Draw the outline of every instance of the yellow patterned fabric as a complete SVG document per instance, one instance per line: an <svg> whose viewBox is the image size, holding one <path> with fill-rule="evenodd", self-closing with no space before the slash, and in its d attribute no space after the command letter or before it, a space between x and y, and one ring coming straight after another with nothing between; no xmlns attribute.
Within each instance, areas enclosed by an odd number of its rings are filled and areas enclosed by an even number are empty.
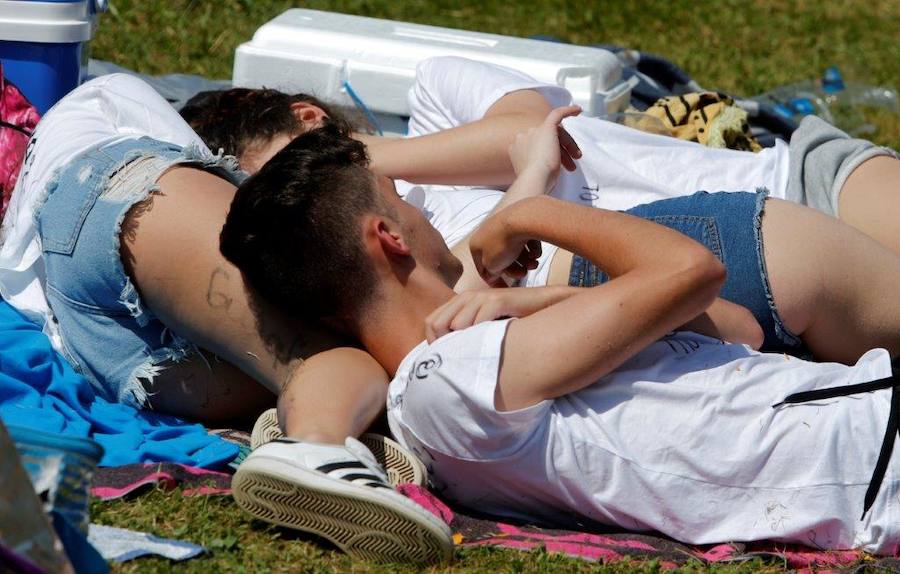
<svg viewBox="0 0 900 574"><path fill-rule="evenodd" d="M747 120L747 112L736 105L733 99L723 94L712 92L699 92L661 98L643 113L658 118L672 136L681 139L698 142L709 147L726 148L756 152L762 149L759 143L751 134Z"/></svg>

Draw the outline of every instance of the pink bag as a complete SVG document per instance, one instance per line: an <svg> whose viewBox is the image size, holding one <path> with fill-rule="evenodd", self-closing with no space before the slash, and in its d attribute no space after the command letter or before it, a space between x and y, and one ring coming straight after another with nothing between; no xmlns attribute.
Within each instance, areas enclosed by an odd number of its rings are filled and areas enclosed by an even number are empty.
<svg viewBox="0 0 900 574"><path fill-rule="evenodd" d="M28 141L40 118L38 111L26 98L16 86L2 76L2 63L0 63L0 221L6 211L23 163Z"/></svg>

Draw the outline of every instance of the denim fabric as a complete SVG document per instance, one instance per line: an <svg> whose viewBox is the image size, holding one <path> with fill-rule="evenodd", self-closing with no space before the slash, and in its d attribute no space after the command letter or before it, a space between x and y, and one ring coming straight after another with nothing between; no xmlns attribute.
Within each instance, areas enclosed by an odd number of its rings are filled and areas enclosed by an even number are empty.
<svg viewBox="0 0 900 574"><path fill-rule="evenodd" d="M166 361L177 361L188 355L194 347L167 329L142 303L138 291L126 273L119 254L121 225L129 209L156 190L156 180L170 167L180 164L198 165L237 184L242 177L233 158L213 156L196 148L185 148L147 138L136 138L100 146L86 151L61 168L48 187L46 197L35 216L45 264L47 298L60 331L66 357L106 399L141 407L147 398L141 379L150 382Z"/></svg>
<svg viewBox="0 0 900 574"><path fill-rule="evenodd" d="M720 297L748 308L760 324L765 336L762 351L802 353L802 344L798 337L788 331L779 315L772 297L763 254L763 246L760 226L767 191L761 190L755 193L741 192L696 193L690 196L667 199L635 207L625 212L660 224L685 234L708 247L727 268L727 280L720 293ZM584 258L576 255L572 263L569 285L591 287L609 280L606 274Z"/></svg>

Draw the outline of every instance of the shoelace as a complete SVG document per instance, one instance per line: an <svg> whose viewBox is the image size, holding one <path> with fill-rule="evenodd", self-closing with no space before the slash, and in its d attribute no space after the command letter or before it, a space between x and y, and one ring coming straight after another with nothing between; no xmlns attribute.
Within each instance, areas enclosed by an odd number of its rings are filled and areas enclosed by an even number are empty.
<svg viewBox="0 0 900 574"><path fill-rule="evenodd" d="M897 436L900 432L900 394L897 387L900 383L898 379L898 371L894 369L891 377L859 384L819 389L791 394L781 402L772 406L778 408L784 405L802 403L892 388L892 394L887 426L877 461L865 495L863 513L860 520L864 519L876 498L884 478Z"/></svg>

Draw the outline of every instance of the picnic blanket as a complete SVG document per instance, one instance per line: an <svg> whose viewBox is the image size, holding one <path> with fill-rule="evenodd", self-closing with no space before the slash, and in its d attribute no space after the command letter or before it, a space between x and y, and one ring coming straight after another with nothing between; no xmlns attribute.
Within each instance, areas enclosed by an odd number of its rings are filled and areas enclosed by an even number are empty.
<svg viewBox="0 0 900 574"><path fill-rule="evenodd" d="M686 545L660 535L626 532L610 528L593 526L587 531L546 528L536 525L514 524L476 515L461 509L453 509L424 488L409 484L399 486L399 490L446 522L454 533L454 543L460 547L495 546L526 551L543 547L547 552L559 552L575 557L606 562L637 561L657 559L663 569L677 568L692 559L705 563L738 562L761 558L791 569L821 572L854 572L862 564L891 571L900 571L900 557L883 557L876 560L859 551L830 551L772 542L744 543L727 543L705 546Z"/></svg>
<svg viewBox="0 0 900 574"><path fill-rule="evenodd" d="M830 551L772 542L744 543L726 543L704 546L692 546L652 533L636 533L594 525L578 530L551 528L533 524L516 524L477 514L469 510L451 507L423 487L408 484L398 487L401 492L427 509L448 524L452 531L455 544L460 548L488 546L528 551L539 548L583 559L608 563L657 559L663 569L673 569L693 559L707 564L745 561L760 558L789 569L804 571L847 573L854 572L863 564L889 571L900 571L900 557L873 558L859 551ZM229 474L166 463L162 464L135 464L114 468L99 468L93 482L92 495L106 500L139 495L155 485L166 489L181 488L184 495L226 495L231 493Z"/></svg>
<svg viewBox="0 0 900 574"><path fill-rule="evenodd" d="M91 495L102 500L109 500L138 495L149 489L158 487L168 490L181 487L183 494L187 496L198 495L231 494L231 474L173 463L136 463L115 467L99 468L95 474L92 482Z"/></svg>
<svg viewBox="0 0 900 574"><path fill-rule="evenodd" d="M105 451L100 466L113 466L131 463L164 461L204 468L217 468L225 465L237 456L239 447L207 432L202 425L188 423L180 419L107 401L55 351L40 327L26 318L7 302L0 301L0 418L7 424L78 437L90 437L102 445Z"/></svg>

